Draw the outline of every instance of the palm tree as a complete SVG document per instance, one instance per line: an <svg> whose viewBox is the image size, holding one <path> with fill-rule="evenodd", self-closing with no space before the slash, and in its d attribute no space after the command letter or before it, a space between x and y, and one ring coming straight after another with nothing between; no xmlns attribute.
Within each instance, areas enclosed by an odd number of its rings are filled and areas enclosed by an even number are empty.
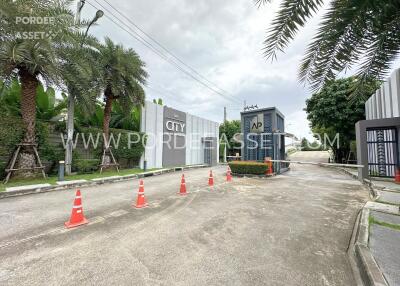
<svg viewBox="0 0 400 286"><path fill-rule="evenodd" d="M110 131L109 129L113 103L114 99L118 101L124 113L128 114L132 111L132 107L143 104L145 96L143 85L146 83L147 73L144 68L145 64L133 49L124 49L122 45L114 44L109 38L105 38L105 44L100 47L98 61L99 61L100 79L103 90L105 106L104 109L103 128L104 140L104 147L105 155L102 161L104 166L110 164L110 159L106 152L110 152L109 145Z"/></svg>
<svg viewBox="0 0 400 286"><path fill-rule="evenodd" d="M21 110L22 118L25 128L25 135L23 141L24 145L28 146L35 145L36 91L41 79L49 86L60 80L60 71L58 68L55 50L56 43L60 38L61 34L57 36L56 32L65 30L66 26L64 25L68 16L72 17L72 14L64 6L60 6L61 2L53 3L49 1L19 1L3 0L0 7L2 14L2 20L0 46L0 76L5 79L18 78L21 83ZM43 19L53 17L61 21L54 21L54 26L48 25L34 25L24 24L18 21L16 17L30 17L32 16ZM30 147L26 148L21 151L20 164L20 168L29 169L35 167L35 157Z"/></svg>
<svg viewBox="0 0 400 286"><path fill-rule="evenodd" d="M327 81L332 80L341 72L358 65L359 87L363 85L371 78L382 79L386 76L391 64L400 53L400 1L396 0L374 1L334 0L329 2L329 6L311 43L309 44L299 70L299 80L308 83L313 91L319 90ZM278 51L283 51L293 39L300 28L306 24L307 20L314 16L328 1L320 0L283 0L276 17L273 21L265 42L265 54L267 58L275 59ZM256 4L261 6L272 0L255 0Z"/></svg>
<svg viewBox="0 0 400 286"><path fill-rule="evenodd" d="M47 86L62 86L62 77L66 74L61 68L62 59L58 58L58 50L68 42L73 40L71 36L76 28L74 24L74 14L69 8L73 1L69 0L56 1L46 0L23 0L19 1L7 0L1 0L0 5L1 16L0 37L0 78L9 81L16 78L21 82L21 114L25 129L25 134L23 140L23 146L34 146L36 142L35 133L36 103L37 89L41 82ZM32 148L24 147L19 158L19 168L24 169L24 176L33 173L27 170L35 168L35 158ZM20 19L32 19L44 21L43 24L36 24L24 23Z"/></svg>

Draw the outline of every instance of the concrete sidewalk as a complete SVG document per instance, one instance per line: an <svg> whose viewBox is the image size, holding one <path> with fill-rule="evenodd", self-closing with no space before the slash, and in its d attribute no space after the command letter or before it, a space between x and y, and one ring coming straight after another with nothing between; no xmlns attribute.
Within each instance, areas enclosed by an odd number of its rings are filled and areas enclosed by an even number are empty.
<svg viewBox="0 0 400 286"><path fill-rule="evenodd" d="M370 227L370 237L369 246L374 257L389 285L393 286L400 285L400 247L399 249L400 241L400 191L398 191L397 185L385 184L385 188L378 191L378 195L377 202L389 204L393 207L396 206L398 212L396 214L374 211L370 213L371 222Z"/></svg>

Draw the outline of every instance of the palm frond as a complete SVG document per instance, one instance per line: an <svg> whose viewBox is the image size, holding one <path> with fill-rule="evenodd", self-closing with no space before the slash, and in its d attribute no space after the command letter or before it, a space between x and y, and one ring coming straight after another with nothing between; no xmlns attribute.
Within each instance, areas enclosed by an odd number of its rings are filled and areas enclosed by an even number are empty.
<svg viewBox="0 0 400 286"><path fill-rule="evenodd" d="M400 48L399 42L400 36L400 30L398 25L400 17L400 1L396 0L378 1L352 0L332 0L316 34L307 49L299 68L299 80L308 85L312 91L318 91L326 83L336 78L338 74L357 65L361 66L358 72L360 87L371 78L380 79L385 76L391 65L399 54ZM310 16L321 7L324 1L303 1L284 0L265 41L265 53L268 58L276 58L277 51L283 51L301 26L303 26ZM255 1L259 4L264 4L269 1Z"/></svg>
<svg viewBox="0 0 400 286"><path fill-rule="evenodd" d="M264 53L267 58L276 59L278 51L282 52L297 33L300 27L303 27L308 19L316 13L323 3L323 0L284 0L281 4L279 12L273 21L271 27L268 31L267 38L264 43ZM258 1L258 3L264 4L269 1Z"/></svg>

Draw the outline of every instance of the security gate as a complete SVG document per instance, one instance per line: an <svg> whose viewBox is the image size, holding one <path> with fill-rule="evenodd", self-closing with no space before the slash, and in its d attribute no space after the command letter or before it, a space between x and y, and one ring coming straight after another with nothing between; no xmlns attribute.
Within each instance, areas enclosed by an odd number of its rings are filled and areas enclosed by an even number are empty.
<svg viewBox="0 0 400 286"><path fill-rule="evenodd" d="M210 141L205 141L204 144L205 145L204 152L204 163L207 165L211 165L212 161L212 142Z"/></svg>
<svg viewBox="0 0 400 286"><path fill-rule="evenodd" d="M372 128L367 130L367 137L368 159L368 168L370 176L379 177L394 177L396 168L398 164L398 159L399 157L397 129L395 128Z"/></svg>
<svg viewBox="0 0 400 286"><path fill-rule="evenodd" d="M217 138L215 137L204 137L202 139L204 146L204 164L212 166L217 164L217 156L218 158L217 151Z"/></svg>

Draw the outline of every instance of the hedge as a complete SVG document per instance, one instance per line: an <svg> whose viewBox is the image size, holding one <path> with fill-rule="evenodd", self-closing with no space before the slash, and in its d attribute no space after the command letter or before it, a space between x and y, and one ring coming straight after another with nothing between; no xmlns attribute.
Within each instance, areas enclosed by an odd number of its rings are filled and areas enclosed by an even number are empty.
<svg viewBox="0 0 400 286"><path fill-rule="evenodd" d="M126 130L118 129L114 129L110 128L110 135L112 134L114 138L115 142L117 142L119 136L119 143L118 148L114 148L113 143L111 143L112 150L115 158L118 162L121 159L132 160L138 163L144 151L144 146L146 142L145 134L140 132L135 132ZM101 158L103 151L103 141L102 130L98 128L80 128L81 133L87 135L91 134L96 141L97 134L100 134L98 143L97 148L93 150L98 156L99 160ZM136 139L140 138L139 143L131 143L128 149L129 136L130 132L131 134L135 134L139 137L132 136L131 139L136 141ZM143 140L144 144L141 144Z"/></svg>
<svg viewBox="0 0 400 286"><path fill-rule="evenodd" d="M0 179L4 178L6 165L13 153L17 145L22 141L24 133L24 129L21 117L12 116L0 113ZM39 146L38 149L41 160L48 165L47 169L51 172L57 172L57 162L64 159L64 150L61 143L59 145L55 144L50 144L48 140L50 133L58 132L62 131L65 122L44 122L36 120L36 140ZM119 145L119 148L113 149L114 155L117 161L122 160L128 161L132 165L138 165L140 158L144 151L144 147L141 141L146 141L145 134L131 131L115 129L109 129L116 140L121 133ZM82 159L77 149L73 154L73 171L84 173L94 171L98 166L101 158L103 145L103 138L101 134L99 142L98 148L89 150L93 159ZM76 131L86 134L92 133L95 138L98 133L102 134L102 130L98 128L81 128ZM136 133L140 139L140 142L133 144L128 148L129 133ZM137 139L133 135L132 140ZM82 137L79 137L80 142Z"/></svg>
<svg viewBox="0 0 400 286"><path fill-rule="evenodd" d="M264 163L249 161L233 161L229 163L232 173L239 174L246 174L261 175L265 175L268 169L268 165Z"/></svg>
<svg viewBox="0 0 400 286"><path fill-rule="evenodd" d="M17 144L21 143L24 133L24 128L22 120L20 117L12 116L0 113L0 174L0 178L4 178L6 165L16 149ZM38 150L40 158L44 162L49 162L53 166L55 162L63 158L63 154L59 154L54 147L48 144L48 138L50 130L50 125L48 122L36 121L36 141L38 144Z"/></svg>

